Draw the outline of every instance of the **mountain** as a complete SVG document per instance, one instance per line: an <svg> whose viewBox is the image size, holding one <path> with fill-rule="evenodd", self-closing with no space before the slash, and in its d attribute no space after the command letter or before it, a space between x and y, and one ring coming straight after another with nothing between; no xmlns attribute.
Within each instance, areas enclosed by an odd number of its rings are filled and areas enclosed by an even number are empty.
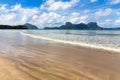
<svg viewBox="0 0 120 80"><path fill-rule="evenodd" d="M9 25L0 25L0 29L27 29L27 27L23 25L17 25L13 26Z"/></svg>
<svg viewBox="0 0 120 80"><path fill-rule="evenodd" d="M37 26L27 23L25 23L24 26L26 26L27 29L38 29Z"/></svg>
<svg viewBox="0 0 120 80"><path fill-rule="evenodd" d="M99 26L98 26L96 22L91 22L87 24L83 23L77 24L73 24L70 22L66 22L66 24L59 27L46 27L43 29L69 29L82 30L103 30L103 28Z"/></svg>
<svg viewBox="0 0 120 80"><path fill-rule="evenodd" d="M28 23L27 23L23 25L17 25L13 26L9 25L0 25L0 29L38 29L36 26Z"/></svg>
<svg viewBox="0 0 120 80"><path fill-rule="evenodd" d="M104 30L120 30L120 27L116 27L118 28L104 28Z"/></svg>
<svg viewBox="0 0 120 80"><path fill-rule="evenodd" d="M88 28L88 29L93 30L102 30L103 28L99 26L98 25L96 22L91 22L87 24Z"/></svg>

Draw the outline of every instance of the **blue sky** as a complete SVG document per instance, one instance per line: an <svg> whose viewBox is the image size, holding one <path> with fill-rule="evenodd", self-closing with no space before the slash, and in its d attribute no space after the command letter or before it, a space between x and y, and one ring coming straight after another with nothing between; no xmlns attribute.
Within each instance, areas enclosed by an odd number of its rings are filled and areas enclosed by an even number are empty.
<svg viewBox="0 0 120 80"><path fill-rule="evenodd" d="M64 24L65 24L65 22L80 23L96 22L101 26L104 27L120 27L120 0L0 0L0 24L6 24L15 25L19 24L30 23L39 26L40 28L48 26L58 26Z"/></svg>

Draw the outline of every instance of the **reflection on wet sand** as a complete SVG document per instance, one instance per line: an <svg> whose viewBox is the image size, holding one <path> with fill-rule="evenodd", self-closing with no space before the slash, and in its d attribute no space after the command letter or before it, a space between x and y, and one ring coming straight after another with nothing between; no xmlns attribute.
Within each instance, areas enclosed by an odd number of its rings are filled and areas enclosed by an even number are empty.
<svg viewBox="0 0 120 80"><path fill-rule="evenodd" d="M24 42L20 42L18 38L13 40L12 38L7 41L3 40L3 42L1 44L7 44L6 48L4 47L0 48L1 52L4 52L0 54L0 79L3 80L119 80L120 78L120 54L118 53L114 53L106 51L93 49L90 49L76 46L64 44L54 43L42 40L39 39L39 40L32 38L31 38L26 37L21 40L22 41Z"/></svg>
<svg viewBox="0 0 120 80"><path fill-rule="evenodd" d="M15 71L12 76L16 77L16 79L25 80L118 80L120 79L119 74L120 74L120 70L119 68L120 64L119 62L120 60L118 54L112 54L108 52L104 53L106 51L100 51L96 50L88 49L77 47L73 47L57 45L47 45L40 44L42 45L31 45L27 46L23 45L19 45L15 50L14 48L14 53L11 53L11 55L7 55L7 58L15 65L8 65L11 67L9 70L10 72L14 72ZM2 79L5 80L10 80L10 78L6 79ZM10 69L12 68L15 68L14 70ZM6 73L4 74L8 75L10 74ZM4 75L3 77L5 77ZM12 80L14 80L13 78Z"/></svg>

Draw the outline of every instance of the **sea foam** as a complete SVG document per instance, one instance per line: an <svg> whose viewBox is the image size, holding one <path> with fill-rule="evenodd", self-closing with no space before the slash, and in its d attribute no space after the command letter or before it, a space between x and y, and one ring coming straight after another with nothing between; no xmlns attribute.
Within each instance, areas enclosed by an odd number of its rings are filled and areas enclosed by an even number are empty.
<svg viewBox="0 0 120 80"><path fill-rule="evenodd" d="M120 52L120 49L114 48L104 46L100 45L102 46L99 45L99 46L95 44L83 43L78 42L74 41L65 40L57 39L49 37L45 37L40 35L31 34L23 32L21 32L22 35L27 36L34 38L47 40L56 42L69 44L74 45L86 47L91 48L99 49L111 51L116 52Z"/></svg>

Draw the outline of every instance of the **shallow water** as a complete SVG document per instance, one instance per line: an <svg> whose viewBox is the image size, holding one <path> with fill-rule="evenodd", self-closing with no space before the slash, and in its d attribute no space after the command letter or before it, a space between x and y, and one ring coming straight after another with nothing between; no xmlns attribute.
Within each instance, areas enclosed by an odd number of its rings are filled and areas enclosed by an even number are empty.
<svg viewBox="0 0 120 80"><path fill-rule="evenodd" d="M63 44L65 45L59 44L57 43L60 42L64 43L65 41L60 39L48 38L46 34L51 35L55 35L55 32L54 34L50 32L46 31L26 31L6 30L4 31L0 31L0 51L0 55L2 55L6 58L4 59L0 57L0 79L5 80L119 80L120 78L120 54L110 54L110 52L97 50L95 49L90 49L82 47L69 45ZM68 43L72 43L68 41L67 41L65 42ZM40 37L41 35L45 37ZM70 38L71 40L71 36L69 34ZM27 33L27 36L26 34L22 33Z"/></svg>
<svg viewBox="0 0 120 80"><path fill-rule="evenodd" d="M25 34L26 34L32 37L34 36L34 38L40 38L48 40L50 40L58 42L67 43L77 45L89 47L102 49L114 51L120 52L120 31L118 30L35 30L37 31L33 30L35 31L25 31L23 32L25 36Z"/></svg>

